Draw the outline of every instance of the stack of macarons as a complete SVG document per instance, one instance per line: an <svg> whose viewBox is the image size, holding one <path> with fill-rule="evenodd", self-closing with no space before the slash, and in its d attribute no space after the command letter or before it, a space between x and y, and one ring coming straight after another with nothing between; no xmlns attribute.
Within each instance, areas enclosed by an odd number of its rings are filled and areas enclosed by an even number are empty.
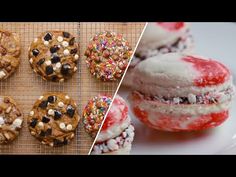
<svg viewBox="0 0 236 177"><path fill-rule="evenodd" d="M116 95L116 96L104 122L104 123L93 147L92 154L108 154L112 155L119 154L129 154L133 140L134 136L134 128L132 124L131 125L131 120L128 114L128 106L124 99L118 95Z"/></svg>

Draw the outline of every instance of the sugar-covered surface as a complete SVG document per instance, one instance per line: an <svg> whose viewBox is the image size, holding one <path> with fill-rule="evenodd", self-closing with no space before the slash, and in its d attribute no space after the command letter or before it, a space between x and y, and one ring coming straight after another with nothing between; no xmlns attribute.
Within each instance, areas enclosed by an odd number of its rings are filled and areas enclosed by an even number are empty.
<svg viewBox="0 0 236 177"><path fill-rule="evenodd" d="M216 128L205 131L186 133L170 133L157 131L149 128L138 121L130 111L130 116L136 132L131 152L131 154L220 154L224 154L228 153L232 154L236 154L236 98L233 102L230 112L230 117L220 126ZM236 58L236 52L235 48L236 42L236 25L232 23L192 23L192 27L191 29L194 37L196 49L196 53L201 55L210 57L223 63L231 70L234 78L234 84L236 84L236 61L233 59ZM120 87L119 95L126 99L130 91L128 89Z"/></svg>

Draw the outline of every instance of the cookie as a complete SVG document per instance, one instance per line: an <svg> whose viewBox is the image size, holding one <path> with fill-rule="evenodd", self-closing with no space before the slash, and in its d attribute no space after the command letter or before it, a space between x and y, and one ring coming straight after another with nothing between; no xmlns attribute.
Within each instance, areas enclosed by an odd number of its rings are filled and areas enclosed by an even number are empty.
<svg viewBox="0 0 236 177"><path fill-rule="evenodd" d="M18 67L20 63L20 58L19 58L21 51L20 45L20 41L19 36L15 33L7 32L9 31L0 30L0 80L3 80L7 78L15 72Z"/></svg>
<svg viewBox="0 0 236 177"><path fill-rule="evenodd" d="M84 109L83 112L83 119L84 127L87 133L89 133L91 137L95 138L102 122L112 100L111 97L103 95L99 95L94 97L93 97L88 103Z"/></svg>
<svg viewBox="0 0 236 177"><path fill-rule="evenodd" d="M53 147L63 146L69 143L73 138L80 119L78 112L77 106L74 100L73 100L67 95L63 93L46 93L37 100L29 114L27 124L28 122L28 127L31 134L35 137L43 144L49 145Z"/></svg>
<svg viewBox="0 0 236 177"><path fill-rule="evenodd" d="M106 32L101 32L96 35L91 39L87 48L85 52L87 67L88 67L90 72L94 77L103 81L114 81L121 78L127 66L132 55L132 49L127 41L123 38L122 34L117 34L113 32L105 31Z"/></svg>
<svg viewBox="0 0 236 177"><path fill-rule="evenodd" d="M145 60L140 63L135 70L134 77L134 86L135 90L129 97L131 110L139 120L148 126L155 129L174 132L181 131L193 131L207 129L219 126L229 117L229 110L235 94L235 88L233 81L232 74L226 66L215 60L198 56L174 53L170 53L153 57Z"/></svg>
<svg viewBox="0 0 236 177"><path fill-rule="evenodd" d="M0 99L0 144L6 144L13 141L14 140L19 136L23 121L23 116L15 101L11 97L7 96L1 96Z"/></svg>
<svg viewBox="0 0 236 177"><path fill-rule="evenodd" d="M77 66L79 55L78 44L74 36L67 32L61 31L48 31L43 33L31 43L29 50L29 61L32 68L34 72L38 73L44 80L47 80L57 82L59 81L62 82L67 79L71 78L73 74L77 71Z"/></svg>

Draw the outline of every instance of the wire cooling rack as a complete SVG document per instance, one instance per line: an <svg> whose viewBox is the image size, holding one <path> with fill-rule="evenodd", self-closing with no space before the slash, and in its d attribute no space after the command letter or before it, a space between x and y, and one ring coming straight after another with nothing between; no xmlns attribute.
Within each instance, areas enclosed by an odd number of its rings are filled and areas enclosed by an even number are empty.
<svg viewBox="0 0 236 177"><path fill-rule="evenodd" d="M21 63L17 71L8 79L0 82L0 95L5 95L12 96L18 103L24 115L24 123L19 137L12 143L8 145L0 145L0 154L87 154L94 140L83 130L82 120L80 123L75 137L72 142L68 145L61 147L54 148L42 145L32 136L30 134L26 123L26 119L36 99L44 93L50 91L65 92L77 102L80 114L90 98L101 93L113 95L117 88L119 82L101 82L92 77L87 69L83 55L89 41L93 36L95 34L101 31L108 30L123 34L125 38L129 41L132 47L134 48L139 38L145 24L146 23L94 23L62 22L43 22L35 23L31 22L29 23L0 23L0 29L8 30L19 34L21 41ZM63 83L55 83L42 80L41 77L34 73L33 72L28 62L28 48L31 42L42 32L48 30L58 30L67 31L77 37L77 39L80 44L80 61L78 65L78 72L69 80Z"/></svg>

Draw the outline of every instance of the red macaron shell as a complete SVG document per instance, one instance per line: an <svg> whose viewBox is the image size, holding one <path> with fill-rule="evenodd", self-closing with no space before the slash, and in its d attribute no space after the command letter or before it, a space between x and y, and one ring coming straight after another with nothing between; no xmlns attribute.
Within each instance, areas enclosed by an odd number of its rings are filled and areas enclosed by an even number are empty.
<svg viewBox="0 0 236 177"><path fill-rule="evenodd" d="M184 26L185 28L185 22L157 22L157 24L165 29L169 30L170 31L177 31L183 28Z"/></svg>
<svg viewBox="0 0 236 177"><path fill-rule="evenodd" d="M123 98L119 97L121 96L116 96L112 104L112 106L108 113L103 125L101 131L105 131L110 127L116 124L118 125L122 123L124 120L128 118L128 107L126 103Z"/></svg>
<svg viewBox="0 0 236 177"><path fill-rule="evenodd" d="M227 81L228 81L230 77L230 73L228 69L222 64L221 63L214 60L208 59L202 59L197 57L191 56L187 56L181 59L192 64L195 69L200 73L200 76L194 80L194 84L199 87L211 86L216 85L222 84Z"/></svg>

